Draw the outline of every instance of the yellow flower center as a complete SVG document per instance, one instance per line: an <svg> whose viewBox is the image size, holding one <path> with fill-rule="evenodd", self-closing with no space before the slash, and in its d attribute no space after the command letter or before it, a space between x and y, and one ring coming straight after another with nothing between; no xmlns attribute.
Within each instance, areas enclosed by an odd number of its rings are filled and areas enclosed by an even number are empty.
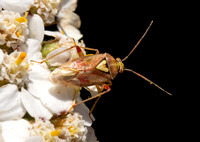
<svg viewBox="0 0 200 142"><path fill-rule="evenodd" d="M63 30L61 30L61 34L65 35L63 34L65 34Z"/></svg>
<svg viewBox="0 0 200 142"><path fill-rule="evenodd" d="M28 14L28 12L25 12L25 16L20 17L15 19L17 22L21 23L25 22L26 23L27 22L27 18L26 18Z"/></svg>
<svg viewBox="0 0 200 142"><path fill-rule="evenodd" d="M17 37L20 37L21 35L21 31L22 30L18 29L15 34L16 34Z"/></svg>
<svg viewBox="0 0 200 142"><path fill-rule="evenodd" d="M16 63L18 65L22 64L21 63L27 55L25 52L21 52L20 56L17 58Z"/></svg>
<svg viewBox="0 0 200 142"><path fill-rule="evenodd" d="M74 128L73 126L70 126L68 129L71 135L72 135L78 131L78 128Z"/></svg>
<svg viewBox="0 0 200 142"><path fill-rule="evenodd" d="M54 131L53 131L50 133L52 137L53 136L59 136L61 132L62 131L56 130Z"/></svg>

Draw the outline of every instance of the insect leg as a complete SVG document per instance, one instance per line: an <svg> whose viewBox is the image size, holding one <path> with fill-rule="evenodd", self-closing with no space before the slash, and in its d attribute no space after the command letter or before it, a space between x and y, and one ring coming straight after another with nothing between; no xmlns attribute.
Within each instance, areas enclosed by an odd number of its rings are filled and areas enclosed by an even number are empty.
<svg viewBox="0 0 200 142"><path fill-rule="evenodd" d="M84 100L77 103L72 106L73 108L78 105L86 102L99 97L106 93L107 93L111 91L111 87L110 89L109 85L104 85L104 89L106 89L106 90L94 96Z"/></svg>
<svg viewBox="0 0 200 142"><path fill-rule="evenodd" d="M99 50L98 49L90 48L85 47L77 46L75 40L73 38L74 42L74 46L76 46L77 51L79 55L79 57L84 56L84 55L81 49L79 48L82 48L86 50L95 51L96 51L96 54L99 54ZM82 42L83 42L83 41L82 40Z"/></svg>
<svg viewBox="0 0 200 142"><path fill-rule="evenodd" d="M96 51L96 54L100 54L99 53L98 49L89 48L85 47L80 47L76 45L73 46L58 53L40 62L32 60L31 61L41 64L49 60L50 59L51 59L57 56L58 55L59 55L71 49L76 47L77 51L79 55L80 56L84 56L80 48L86 49L87 50Z"/></svg>
<svg viewBox="0 0 200 142"><path fill-rule="evenodd" d="M60 54L65 52L73 48L78 47L76 46L77 45L73 46L58 53L40 62L32 60L31 61L41 64L49 60L50 59L51 59L57 56L57 55L61 55Z"/></svg>
<svg viewBox="0 0 200 142"><path fill-rule="evenodd" d="M94 48L81 47L80 48L86 49L84 50L96 51L96 54L99 54L99 50Z"/></svg>
<svg viewBox="0 0 200 142"><path fill-rule="evenodd" d="M71 109L75 108L73 106L75 105L76 97L77 99L77 94L80 89L76 89L73 96L72 105L70 108L65 114L67 114L73 110Z"/></svg>
<svg viewBox="0 0 200 142"><path fill-rule="evenodd" d="M89 115L90 119L93 121L94 121L91 116L92 113L97 103L101 97L100 95L96 100L91 109L88 115Z"/></svg>
<svg viewBox="0 0 200 142"><path fill-rule="evenodd" d="M91 116L92 113L97 103L101 97L100 95L96 100L91 109L89 113L89 116L91 120L93 120ZM98 93L101 93L102 91L101 87L103 86L96 85L96 87L98 91Z"/></svg>
<svg viewBox="0 0 200 142"><path fill-rule="evenodd" d="M101 96L99 96L94 103L88 115L89 115L90 119L93 121L92 117L91 116L92 113L95 107ZM104 86L95 85L98 91L98 93L101 93L103 88L102 87ZM89 88L85 87L89 92L90 90L91 95L92 93L92 92Z"/></svg>
<svg viewBox="0 0 200 142"><path fill-rule="evenodd" d="M92 120L92 119L91 115L97 103L101 97L102 96L99 96L93 105L89 113L89 116L91 120ZM96 85L96 87L99 93L101 93L102 92L101 87L103 86ZM109 86L113 85L112 84L112 82L110 80L109 83L107 86L110 88Z"/></svg>

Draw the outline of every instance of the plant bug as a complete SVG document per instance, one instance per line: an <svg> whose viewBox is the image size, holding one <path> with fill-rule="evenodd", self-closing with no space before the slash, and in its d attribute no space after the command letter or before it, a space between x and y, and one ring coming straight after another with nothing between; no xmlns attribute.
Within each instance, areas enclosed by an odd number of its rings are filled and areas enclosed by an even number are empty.
<svg viewBox="0 0 200 142"><path fill-rule="evenodd" d="M124 66L123 61L125 61L133 52L138 46L149 30L151 26L154 22L152 20L150 24L142 36L137 43L133 48L129 54L123 59L117 58L116 59L109 54L107 53L99 54L99 51L96 49L81 47L75 45L52 56L38 63L42 63L64 52L73 48L76 48L79 55L79 57L75 59L70 60L54 70L51 74L50 77L51 82L55 84L63 84L67 86L69 85L77 87L84 87L89 90L88 86L95 85L99 93L96 95L84 100L77 103L75 103L75 101L76 95L74 98L74 104L67 113L71 111L74 107L82 103L86 102L95 98L98 98L94 104L90 112L90 115L93 110L97 102L102 95L112 90L111 89L110 87L112 83L111 82L117 75L119 73L123 73L123 71L129 71L142 78L151 84L152 84L169 95L173 95L172 94L168 92L153 82L142 75L130 69L126 69ZM96 51L96 54L92 55L84 56L81 50L81 48L85 49L86 50Z"/></svg>

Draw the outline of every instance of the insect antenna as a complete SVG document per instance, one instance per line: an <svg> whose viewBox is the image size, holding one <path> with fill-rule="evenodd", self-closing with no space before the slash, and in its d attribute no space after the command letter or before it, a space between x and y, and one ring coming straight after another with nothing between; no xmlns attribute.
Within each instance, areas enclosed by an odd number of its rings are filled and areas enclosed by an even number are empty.
<svg viewBox="0 0 200 142"><path fill-rule="evenodd" d="M171 96L172 96L172 94L162 88L155 83L150 80L142 75L130 69L123 69L130 72L131 72L145 80L151 84L152 84L164 92Z"/></svg>
<svg viewBox="0 0 200 142"><path fill-rule="evenodd" d="M152 24L153 24L153 19L150 24L142 36L139 40L134 47L130 52L122 61L125 61L133 52L138 46L141 42L149 30Z"/></svg>

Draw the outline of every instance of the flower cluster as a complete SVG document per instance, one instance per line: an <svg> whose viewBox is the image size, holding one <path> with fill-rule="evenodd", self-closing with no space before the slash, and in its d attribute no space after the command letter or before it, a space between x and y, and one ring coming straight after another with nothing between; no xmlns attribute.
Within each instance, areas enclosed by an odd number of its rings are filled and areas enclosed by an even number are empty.
<svg viewBox="0 0 200 142"><path fill-rule="evenodd" d="M0 39L0 45L3 46L7 46L5 47L16 49L18 45L19 46L23 46L23 45L27 39L28 33L28 28L27 21L23 20L23 18L24 20L26 16L26 14L24 18L20 16L20 14L12 11L10 11L4 10L0 12L0 18L1 16L0 23L0 32L1 30Z"/></svg>
<svg viewBox="0 0 200 142"><path fill-rule="evenodd" d="M84 103L83 103L72 109L72 105L77 101L81 101L80 94L80 87L66 86L62 84L53 84L49 78L52 71L66 62L79 57L79 54L75 47L58 55L61 52L75 45L78 45L84 48L85 45L83 41L79 42L78 40L83 36L78 29L80 26L80 19L78 15L74 13L77 5L77 0L17 0L13 1L9 0L1 0L0 3L0 142L27 142L31 141L38 142L96 142L97 139L91 126L92 125L92 121L88 115L90 111ZM45 26L53 25L57 26L58 31L46 31ZM81 48L83 55L87 53ZM42 61L47 61L44 63L39 63ZM46 37L51 37L51 41L50 39ZM73 99L77 96L75 100Z"/></svg>

